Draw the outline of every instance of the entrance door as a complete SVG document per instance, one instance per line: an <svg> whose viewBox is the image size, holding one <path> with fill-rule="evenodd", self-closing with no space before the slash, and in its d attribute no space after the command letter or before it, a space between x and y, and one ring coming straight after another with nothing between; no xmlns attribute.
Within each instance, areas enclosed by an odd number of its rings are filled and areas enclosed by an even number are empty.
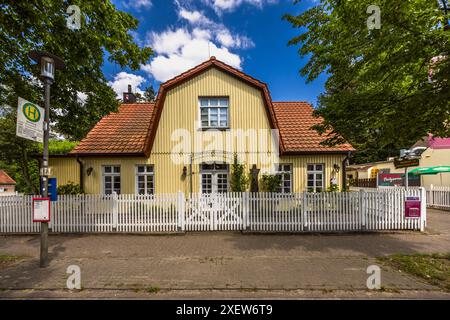
<svg viewBox="0 0 450 320"><path fill-rule="evenodd" d="M201 164L201 193L203 194L220 193L224 193L228 192L229 186L228 164L220 164L214 163L212 164Z"/></svg>

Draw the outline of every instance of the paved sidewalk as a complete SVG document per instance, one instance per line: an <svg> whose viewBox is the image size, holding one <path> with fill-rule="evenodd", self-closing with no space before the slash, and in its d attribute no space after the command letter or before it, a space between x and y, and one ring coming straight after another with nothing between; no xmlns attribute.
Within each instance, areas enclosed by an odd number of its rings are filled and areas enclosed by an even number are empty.
<svg viewBox="0 0 450 320"><path fill-rule="evenodd" d="M142 235L56 235L50 237L50 266L45 269L38 268L39 236L0 236L0 253L25 257L20 261L0 270L0 297L65 297L69 298L92 297L156 298L269 297L305 298L316 297L334 298L371 297L403 297L450 298L449 294L420 280L387 267L382 267L382 292L369 292L366 287L368 265L377 264L376 257L397 253L450 253L450 212L429 210L427 233L410 232L373 234L331 235L262 235L234 233L189 233L185 235L146 236ZM80 266L83 290L79 292L66 291L67 267L74 264ZM149 294L146 290L157 287L162 290L158 293Z"/></svg>

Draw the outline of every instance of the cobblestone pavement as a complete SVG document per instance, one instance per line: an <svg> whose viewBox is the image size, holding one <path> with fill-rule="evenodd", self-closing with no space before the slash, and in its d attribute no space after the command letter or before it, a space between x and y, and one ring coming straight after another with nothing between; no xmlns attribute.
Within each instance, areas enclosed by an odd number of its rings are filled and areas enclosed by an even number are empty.
<svg viewBox="0 0 450 320"><path fill-rule="evenodd" d="M365 271L369 265L377 264L376 257L397 253L419 253L450 252L450 212L429 210L428 227L426 233L410 232L366 234L306 235L282 235L227 233L190 233L179 235L50 235L50 266L44 269L38 268L39 236L0 236L0 253L23 257L18 261L5 267L0 265L0 297L19 298L40 298L51 297L74 298L178 298L212 298L216 297L233 298L343 298L366 297L450 298L449 294L416 278L382 265L381 278L382 292L367 291L366 282L368 275ZM66 290L67 270L68 265L78 265L81 269L82 290L77 292ZM148 293L158 289L159 293Z"/></svg>

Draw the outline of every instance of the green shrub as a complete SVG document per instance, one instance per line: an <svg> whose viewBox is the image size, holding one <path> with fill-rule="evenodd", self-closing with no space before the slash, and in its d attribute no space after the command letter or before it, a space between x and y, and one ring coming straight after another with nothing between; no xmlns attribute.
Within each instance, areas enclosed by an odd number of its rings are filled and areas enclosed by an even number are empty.
<svg viewBox="0 0 450 320"><path fill-rule="evenodd" d="M230 183L232 192L242 192L246 191L249 185L250 180L248 176L245 172L245 166L242 164L238 163L236 154L234 157L234 162L231 169L231 179Z"/></svg>
<svg viewBox="0 0 450 320"><path fill-rule="evenodd" d="M75 141L62 140L50 139L49 142L49 154L52 155L61 155L66 154L72 150L79 142ZM43 149L43 144L39 144L39 151L42 155Z"/></svg>
<svg viewBox="0 0 450 320"><path fill-rule="evenodd" d="M266 174L268 175L262 175L261 182L261 190L265 192L277 192L281 185L281 177L277 175L272 175Z"/></svg>
<svg viewBox="0 0 450 320"><path fill-rule="evenodd" d="M69 183L57 187L57 193L63 195L76 195L81 194L83 193L79 184L74 184L73 182L69 182Z"/></svg>
<svg viewBox="0 0 450 320"><path fill-rule="evenodd" d="M338 192L339 190L339 186L336 184L330 184L330 185L327 189L328 192Z"/></svg>

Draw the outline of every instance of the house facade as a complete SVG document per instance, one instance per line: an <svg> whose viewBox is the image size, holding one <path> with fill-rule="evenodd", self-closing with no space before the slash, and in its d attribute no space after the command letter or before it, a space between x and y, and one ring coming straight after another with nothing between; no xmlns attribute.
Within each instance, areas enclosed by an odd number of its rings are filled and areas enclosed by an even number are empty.
<svg viewBox="0 0 450 320"><path fill-rule="evenodd" d="M79 184L87 194L108 194L114 192L125 194L173 193L178 191L207 193L231 191L230 182L231 167L235 159L244 166L248 174L253 167L253 172L259 172L259 178L266 174L278 175L281 179L280 192L325 191L333 182L341 188L345 179L345 162L350 153L354 150L350 144L345 144L334 147L326 147L319 143L325 139L310 127L322 120L312 116L313 108L306 102L273 102L266 84L212 57L209 60L162 84L155 103L136 103L131 92L124 93L124 102L117 112L104 117L69 154L50 158L52 173L60 186L71 182Z"/></svg>
<svg viewBox="0 0 450 320"><path fill-rule="evenodd" d="M11 178L4 170L0 170L0 196L5 195L10 195L15 194L15 191L16 181Z"/></svg>

